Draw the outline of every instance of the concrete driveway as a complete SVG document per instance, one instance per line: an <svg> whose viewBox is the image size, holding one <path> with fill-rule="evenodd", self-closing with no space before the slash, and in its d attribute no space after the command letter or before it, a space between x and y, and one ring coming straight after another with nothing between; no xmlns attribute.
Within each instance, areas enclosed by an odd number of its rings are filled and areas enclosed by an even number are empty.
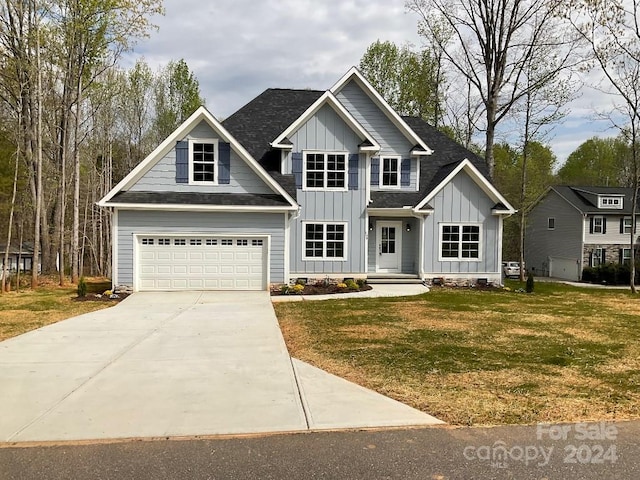
<svg viewBox="0 0 640 480"><path fill-rule="evenodd" d="M136 293L115 307L84 315L42 328L0 343L0 441L9 442L127 438L299 431L311 429L441 424L437 419L289 357L267 292L175 292L171 293Z"/></svg>

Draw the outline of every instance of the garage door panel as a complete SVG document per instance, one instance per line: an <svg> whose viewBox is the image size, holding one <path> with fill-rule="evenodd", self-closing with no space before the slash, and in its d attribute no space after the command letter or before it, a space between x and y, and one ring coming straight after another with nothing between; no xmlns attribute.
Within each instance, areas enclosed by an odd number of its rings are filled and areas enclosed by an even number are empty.
<svg viewBox="0 0 640 480"><path fill-rule="evenodd" d="M140 240L137 257L138 290L219 290L242 289L261 290L266 288L266 248L267 242L260 238L239 238L227 237L223 238L205 237L192 238L178 237L174 238L146 236Z"/></svg>

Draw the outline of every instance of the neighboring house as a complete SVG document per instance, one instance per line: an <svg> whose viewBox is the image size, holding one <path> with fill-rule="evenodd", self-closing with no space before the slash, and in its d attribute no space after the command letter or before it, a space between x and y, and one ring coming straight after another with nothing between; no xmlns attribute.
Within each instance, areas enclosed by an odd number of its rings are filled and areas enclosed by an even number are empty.
<svg viewBox="0 0 640 480"><path fill-rule="evenodd" d="M22 245L22 247L11 245L9 248L9 256L7 266L9 271L13 272L17 271L19 266L20 271L31 271L33 263L33 248L29 245ZM7 248L6 245L0 245L0 273L4 268L4 259Z"/></svg>
<svg viewBox="0 0 640 480"><path fill-rule="evenodd" d="M263 289L298 278L366 278L375 275L403 275L425 280L440 277L461 280L501 282L502 219L516 212L487 179L484 161L420 119L398 116L357 70L353 68L328 91L268 89L220 124L205 108L200 108L98 203L113 208L113 282L142 290L202 289Z"/></svg>
<svg viewBox="0 0 640 480"><path fill-rule="evenodd" d="M618 187L585 187L553 186L538 200L529 214L525 238L525 255L527 267L536 275L553 277L571 280L580 280L583 268L596 266L607 263L624 263L630 260L630 235L632 226L631 203L633 189Z"/></svg>

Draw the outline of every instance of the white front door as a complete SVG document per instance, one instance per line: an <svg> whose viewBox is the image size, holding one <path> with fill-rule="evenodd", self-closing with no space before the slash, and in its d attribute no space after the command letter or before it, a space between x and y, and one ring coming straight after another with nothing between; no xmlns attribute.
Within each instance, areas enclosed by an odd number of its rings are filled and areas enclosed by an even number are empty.
<svg viewBox="0 0 640 480"><path fill-rule="evenodd" d="M402 222L376 221L377 259L377 272L401 273L401 266L402 226Z"/></svg>

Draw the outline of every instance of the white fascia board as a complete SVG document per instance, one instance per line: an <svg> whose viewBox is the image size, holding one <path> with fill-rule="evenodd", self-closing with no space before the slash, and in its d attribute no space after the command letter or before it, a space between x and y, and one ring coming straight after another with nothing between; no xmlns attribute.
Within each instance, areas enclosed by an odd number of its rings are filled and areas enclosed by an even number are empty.
<svg viewBox="0 0 640 480"><path fill-rule="evenodd" d="M501 203L506 206L505 214L514 214L517 210L513 208L510 204L486 178L479 171L468 159L464 159L458 166L417 205L415 209L419 210L431 201L439 191L455 178L458 173L464 169L481 189L496 203Z"/></svg>
<svg viewBox="0 0 640 480"><path fill-rule="evenodd" d="M112 207L125 210L152 210L175 211L201 211L224 212L250 212L273 213L279 213L291 211L297 211L298 206L279 207L257 206L209 205L177 204L148 204L126 203L115 203L107 202L101 206Z"/></svg>
<svg viewBox="0 0 640 480"><path fill-rule="evenodd" d="M313 104L270 144L273 148L292 148L292 146L287 144L282 145L280 142L291 135L297 130L326 104L329 104L334 110L359 136L363 140L367 140L373 145L367 148L371 148L375 151L380 150L380 146L376 141L334 96L332 92L327 91L318 99Z"/></svg>
<svg viewBox="0 0 640 480"><path fill-rule="evenodd" d="M98 202L98 206L107 206L108 202L119 192L130 188L174 147L176 142L184 138L193 127L203 120L219 135L222 140L229 143L236 152L261 179L275 192L281 195L293 206L297 206L296 202L258 163L244 148L217 120L205 107L201 106L184 122L175 130L167 138L104 197Z"/></svg>
<svg viewBox="0 0 640 480"><path fill-rule="evenodd" d="M424 155L430 155L434 152L424 142L395 111L368 81L354 65L329 91L333 94L337 94L353 77L360 85L375 103L379 105L388 117L412 143L419 144L425 151Z"/></svg>

